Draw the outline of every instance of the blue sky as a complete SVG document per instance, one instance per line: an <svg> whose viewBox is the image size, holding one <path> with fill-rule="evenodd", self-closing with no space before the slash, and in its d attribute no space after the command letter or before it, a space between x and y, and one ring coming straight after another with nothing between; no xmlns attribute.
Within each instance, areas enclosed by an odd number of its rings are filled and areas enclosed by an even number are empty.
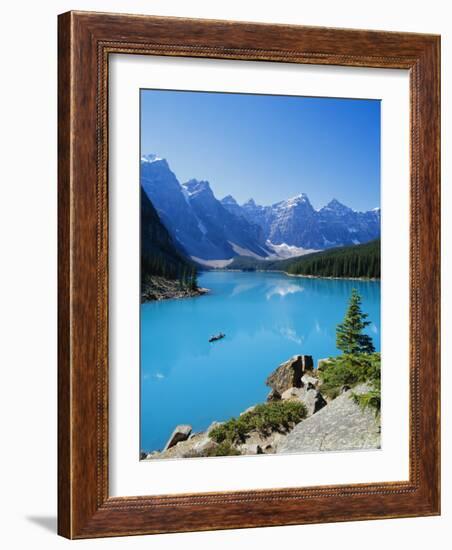
<svg viewBox="0 0 452 550"><path fill-rule="evenodd" d="M319 208L334 198L357 210L365 210L380 206L380 101L374 100L322 98L151 90L141 90L141 149L143 154L153 153L165 158L181 183L193 178L208 180L217 198L232 194L240 204L252 197L260 204L272 204L304 192L308 195L314 207Z"/></svg>

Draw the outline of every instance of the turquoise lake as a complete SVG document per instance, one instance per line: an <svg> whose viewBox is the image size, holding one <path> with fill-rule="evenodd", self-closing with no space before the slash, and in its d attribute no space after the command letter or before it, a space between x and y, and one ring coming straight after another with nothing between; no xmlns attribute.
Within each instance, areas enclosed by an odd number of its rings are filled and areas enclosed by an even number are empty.
<svg viewBox="0 0 452 550"><path fill-rule="evenodd" d="M177 424L190 424L195 432L205 430L214 420L221 421L237 415L253 404L264 401L269 391L264 379L280 364L296 354L312 355L316 366L317 360L338 353L335 344L335 328L344 316L351 290L355 287L362 297L362 308L369 316L368 333L372 336L376 350L380 352L380 281L366 281L317 279L291 277L278 273L242 272L218 272L200 273L198 285L210 289L210 293L201 297L145 303L141 305L141 449L147 451L162 449ZM223 331L227 336L221 341L208 343L209 336Z"/></svg>

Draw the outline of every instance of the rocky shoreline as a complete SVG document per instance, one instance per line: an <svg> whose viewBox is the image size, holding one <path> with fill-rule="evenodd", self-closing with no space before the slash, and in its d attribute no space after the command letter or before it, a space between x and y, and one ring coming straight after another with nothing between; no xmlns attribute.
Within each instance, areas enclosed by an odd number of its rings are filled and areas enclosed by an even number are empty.
<svg viewBox="0 0 452 550"><path fill-rule="evenodd" d="M328 358L319 360L315 369L312 355L296 355L280 365L267 377L266 384L270 389L266 402L249 407L237 417L225 422L214 422L203 432L193 433L190 425L180 425L175 428L163 451L141 452L141 459L145 460L235 455L244 455L372 449L380 448L380 420L373 410L360 407L355 398L369 391L369 386L364 383L353 387L343 386L339 395L332 399L322 392L322 383L318 369L329 362ZM231 437L230 433L238 433L240 437Z"/></svg>
<svg viewBox="0 0 452 550"><path fill-rule="evenodd" d="M159 276L154 276L142 284L141 298L141 302L158 301L170 299L178 299L199 296L209 293L208 289L199 287L195 289L191 288L188 286L182 286L178 280L172 280Z"/></svg>

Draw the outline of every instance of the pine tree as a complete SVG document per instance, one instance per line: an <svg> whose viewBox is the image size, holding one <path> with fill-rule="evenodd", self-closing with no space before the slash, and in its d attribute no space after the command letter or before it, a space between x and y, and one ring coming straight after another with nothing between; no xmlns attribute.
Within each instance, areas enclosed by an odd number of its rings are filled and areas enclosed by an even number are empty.
<svg viewBox="0 0 452 550"><path fill-rule="evenodd" d="M342 323L338 324L336 332L336 346L345 354L351 354L364 353L368 354L376 352L371 338L368 334L363 334L363 330L371 323L365 319L369 316L361 311L361 298L356 289L353 289L350 299L348 308Z"/></svg>

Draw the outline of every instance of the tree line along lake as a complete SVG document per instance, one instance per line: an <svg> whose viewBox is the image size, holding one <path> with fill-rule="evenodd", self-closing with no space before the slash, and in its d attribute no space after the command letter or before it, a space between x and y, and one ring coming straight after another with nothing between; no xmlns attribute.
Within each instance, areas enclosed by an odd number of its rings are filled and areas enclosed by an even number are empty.
<svg viewBox="0 0 452 550"><path fill-rule="evenodd" d="M223 421L239 414L248 407L264 401L269 390L265 385L265 379L280 363L297 354L308 354L314 356L314 361L337 354L336 343L336 326L342 320L353 288L361 295L363 311L369 314L367 331L372 337L376 350L380 352L380 280L329 279L289 276L283 273L254 271L250 272L213 270L199 273L198 285L210 289L207 295L194 297L146 302L141 305L141 435L140 448L147 451L162 449L175 426L181 424L191 424L194 432L204 430L214 421ZM209 344L209 336L221 332L226 335L224 339Z"/></svg>

